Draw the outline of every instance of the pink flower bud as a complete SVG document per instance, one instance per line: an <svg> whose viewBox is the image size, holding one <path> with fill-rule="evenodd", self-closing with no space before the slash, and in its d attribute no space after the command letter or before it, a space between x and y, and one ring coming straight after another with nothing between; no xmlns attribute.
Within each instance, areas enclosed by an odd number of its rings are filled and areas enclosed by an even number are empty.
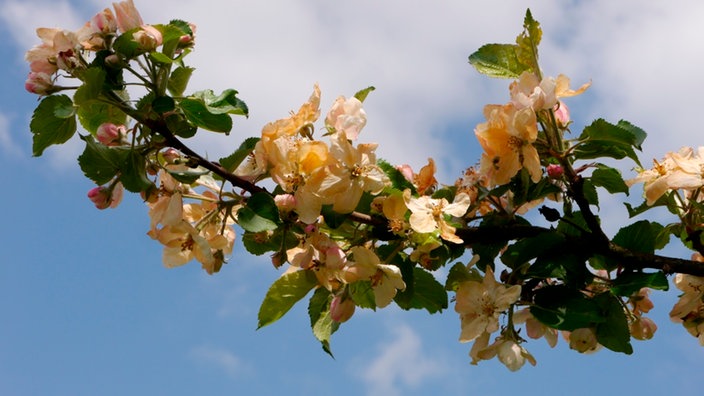
<svg viewBox="0 0 704 396"><path fill-rule="evenodd" d="M112 189L102 186L96 187L88 191L87 196L94 204L96 208L101 210L109 208L115 208L121 202L124 190L121 183L117 183Z"/></svg>
<svg viewBox="0 0 704 396"><path fill-rule="evenodd" d="M563 128L567 127L570 122L570 114L569 109L565 103L560 100L554 109L554 114L559 127Z"/></svg>
<svg viewBox="0 0 704 396"><path fill-rule="evenodd" d="M333 321L341 323L345 322L350 319L353 315L356 307L353 300L347 296L336 295L331 302L330 309L330 316Z"/></svg>
<svg viewBox="0 0 704 396"><path fill-rule="evenodd" d="M560 165L554 164L549 164L546 169L546 171L548 175L551 179L559 179L563 176L564 172L564 170Z"/></svg>
<svg viewBox="0 0 704 396"><path fill-rule="evenodd" d="M28 92L33 93L39 95L48 95L56 91L56 90L50 75L46 73L42 72L30 72L27 79L25 83L25 88Z"/></svg>
<svg viewBox="0 0 704 396"><path fill-rule="evenodd" d="M96 132L96 137L99 142L107 146L115 146L119 145L122 139L126 133L126 127L122 125L117 125L110 123L102 123L98 128Z"/></svg>
<svg viewBox="0 0 704 396"><path fill-rule="evenodd" d="M162 152L165 161L169 164L175 164L181 157L181 155L179 151L173 148L169 148Z"/></svg>
<svg viewBox="0 0 704 396"><path fill-rule="evenodd" d="M296 205L296 199L294 195L290 194L279 194L274 197L275 204L280 211L285 212L290 212L295 209Z"/></svg>

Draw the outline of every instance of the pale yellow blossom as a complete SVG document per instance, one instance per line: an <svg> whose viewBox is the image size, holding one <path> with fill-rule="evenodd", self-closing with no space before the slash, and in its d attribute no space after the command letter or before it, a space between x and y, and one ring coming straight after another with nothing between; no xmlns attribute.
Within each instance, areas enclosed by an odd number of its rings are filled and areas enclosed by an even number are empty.
<svg viewBox="0 0 704 396"><path fill-rule="evenodd" d="M455 311L460 314L461 328L460 342L468 342L474 340L485 332L493 333L499 329L499 316L508 310L511 305L519 299L521 290L521 285L507 286L495 280L493 272L488 266L483 282L469 281L462 282L456 292L456 300Z"/></svg>

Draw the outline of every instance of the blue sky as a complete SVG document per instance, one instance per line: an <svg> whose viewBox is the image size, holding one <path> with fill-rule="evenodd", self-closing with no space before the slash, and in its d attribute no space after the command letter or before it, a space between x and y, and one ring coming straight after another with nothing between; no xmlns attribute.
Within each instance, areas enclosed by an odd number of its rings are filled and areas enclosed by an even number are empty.
<svg viewBox="0 0 704 396"><path fill-rule="evenodd" d="M655 308L651 315L659 327L653 341L634 343L635 352L631 357L604 350L586 356L570 351L562 340L551 350L542 339L525 344L539 362L513 374L494 360L470 367L469 345L458 343L459 321L452 308L436 316L390 308L373 313L360 310L333 338L334 360L324 354L310 332L304 303L274 325L256 331L256 312L268 286L280 275L266 260L248 255L240 245L219 275L207 276L196 263L169 270L161 265L161 247L145 235L149 225L146 210L138 196L128 196L117 210L97 211L84 195L93 185L83 177L75 159L83 148L77 140L49 149L42 158L32 158L28 123L37 99L22 89L28 68L23 59L24 51L38 42L33 33L35 26L76 28L110 2L76 1L3 0L0 12L3 56L0 97L0 159L4 192L0 198L5 222L1 234L5 254L0 272L0 395L54 395L333 394L341 395L508 394L681 394L700 390L700 370L704 349L667 316L677 293L653 293ZM683 145L699 145L704 59L704 31L701 26L704 8L697 0L664 2L620 1L525 1L481 2L361 1L342 4L323 1L135 1L147 23L160 23L176 17L198 24L196 48L189 61L197 67L192 90L237 88L253 113L248 120L239 120L231 136L207 135L192 143L213 158L228 154L247 136L258 136L261 126L296 109L309 95L315 82L321 83L324 106L371 84L377 87L364 104L370 121L359 139L380 142L378 154L394 163L424 164L430 155L440 164L440 180L448 184L480 156L472 131L484 104L508 101L507 82L480 77L467 63L467 55L486 42L509 42L519 33L526 5L543 25L542 63L547 75L568 74L576 87L589 79L594 84L584 95L569 102L577 126L599 117L629 120L649 132L642 158L645 163ZM602 216L612 234L624 222L619 201L602 201ZM686 257L688 253L672 246L667 252ZM634 188L631 198L636 202L641 192ZM630 164L622 164L624 175L630 172Z"/></svg>

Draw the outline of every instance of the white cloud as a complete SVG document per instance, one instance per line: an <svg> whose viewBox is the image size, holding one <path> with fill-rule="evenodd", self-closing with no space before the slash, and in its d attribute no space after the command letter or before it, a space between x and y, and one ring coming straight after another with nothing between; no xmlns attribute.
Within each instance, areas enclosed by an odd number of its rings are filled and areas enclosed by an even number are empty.
<svg viewBox="0 0 704 396"><path fill-rule="evenodd" d="M239 378L251 374L252 368L238 357L226 349L207 345L203 345L191 349L190 354L191 357L201 364L214 366L221 370L227 375L232 378Z"/></svg>
<svg viewBox="0 0 704 396"><path fill-rule="evenodd" d="M363 365L363 369L355 374L361 378L368 388L367 395L372 396L392 396L404 394L404 390L411 390L416 389L428 381L442 376L447 370L446 364L436 357L429 356L424 350L421 338L412 328L405 324L396 322L392 330L390 339L379 345L373 359Z"/></svg>
<svg viewBox="0 0 704 396"><path fill-rule="evenodd" d="M85 22L79 16L77 11L69 1L30 1L7 0L0 8L0 18L5 26L5 29L17 43L19 48L26 50L39 43L35 30L39 27L59 27L71 30L79 29Z"/></svg>
<svg viewBox="0 0 704 396"><path fill-rule="evenodd" d="M13 137L12 138L11 131L10 122L7 116L1 113L0 114L0 150L8 156L17 157L23 155L22 150Z"/></svg>

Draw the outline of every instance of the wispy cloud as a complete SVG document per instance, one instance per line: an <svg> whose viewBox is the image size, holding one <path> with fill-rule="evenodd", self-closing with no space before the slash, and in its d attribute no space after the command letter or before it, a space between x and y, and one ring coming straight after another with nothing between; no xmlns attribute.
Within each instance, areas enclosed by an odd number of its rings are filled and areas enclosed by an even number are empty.
<svg viewBox="0 0 704 396"><path fill-rule="evenodd" d="M367 396L394 396L404 394L404 391L416 389L430 380L436 379L448 371L446 363L436 356L432 356L425 351L421 338L409 325L396 323L391 331L390 336L379 345L373 359L364 365L361 370L354 372L367 386Z"/></svg>
<svg viewBox="0 0 704 396"><path fill-rule="evenodd" d="M21 148L13 138L11 132L10 122L7 116L1 113L0 114L0 149L4 154L9 156L16 157L23 155Z"/></svg>
<svg viewBox="0 0 704 396"><path fill-rule="evenodd" d="M249 375L253 372L253 368L231 352L224 348L207 345L201 345L190 350L190 356L200 364L213 366L221 370L228 376L232 378L240 378Z"/></svg>

